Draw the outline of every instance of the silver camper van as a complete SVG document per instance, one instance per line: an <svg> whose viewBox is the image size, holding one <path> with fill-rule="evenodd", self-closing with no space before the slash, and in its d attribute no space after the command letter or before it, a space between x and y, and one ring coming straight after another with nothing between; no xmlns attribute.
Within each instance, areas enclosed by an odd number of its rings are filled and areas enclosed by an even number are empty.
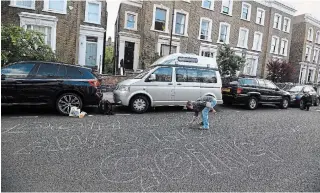
<svg viewBox="0 0 320 193"><path fill-rule="evenodd" d="M133 112L140 113L144 113L149 107L166 106L185 106L187 100L194 101L200 97L210 95L217 99L218 104L222 104L222 98L221 89L222 83L215 58L204 57L192 54L186 54L176 53L161 58L154 62L149 69L147 69L134 78L125 80L119 83L114 91L114 102L120 105L129 106Z"/></svg>

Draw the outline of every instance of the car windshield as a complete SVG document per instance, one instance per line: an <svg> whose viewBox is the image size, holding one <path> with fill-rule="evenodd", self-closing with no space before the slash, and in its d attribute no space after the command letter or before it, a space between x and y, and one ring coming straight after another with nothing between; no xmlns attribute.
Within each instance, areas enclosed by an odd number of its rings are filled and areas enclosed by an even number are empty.
<svg viewBox="0 0 320 193"><path fill-rule="evenodd" d="M135 77L134 79L142 79L145 75L149 73L151 69L145 69L145 70Z"/></svg>
<svg viewBox="0 0 320 193"><path fill-rule="evenodd" d="M303 88L303 86L296 86L292 88L288 91L293 92L298 92L302 90Z"/></svg>

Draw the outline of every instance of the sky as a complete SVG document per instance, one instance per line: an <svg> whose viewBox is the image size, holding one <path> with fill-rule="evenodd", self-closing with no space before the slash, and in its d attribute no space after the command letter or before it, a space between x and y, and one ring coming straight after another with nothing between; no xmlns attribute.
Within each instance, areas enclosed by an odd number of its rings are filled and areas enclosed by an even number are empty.
<svg viewBox="0 0 320 193"><path fill-rule="evenodd" d="M311 14L311 15L320 20L320 0L282 0L282 2L286 3L293 6L297 10L296 15L307 13ZM120 0L107 0L108 21L107 32L107 37L111 36L113 40L114 38L114 26L116 19L120 2L122 1Z"/></svg>

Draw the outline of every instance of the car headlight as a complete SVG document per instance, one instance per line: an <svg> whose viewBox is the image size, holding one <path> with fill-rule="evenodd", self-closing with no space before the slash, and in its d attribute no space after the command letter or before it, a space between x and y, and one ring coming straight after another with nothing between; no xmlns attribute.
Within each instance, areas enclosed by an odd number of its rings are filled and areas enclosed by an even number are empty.
<svg viewBox="0 0 320 193"><path fill-rule="evenodd" d="M130 86L124 85L119 85L118 88L118 90L123 91L129 91L130 90Z"/></svg>

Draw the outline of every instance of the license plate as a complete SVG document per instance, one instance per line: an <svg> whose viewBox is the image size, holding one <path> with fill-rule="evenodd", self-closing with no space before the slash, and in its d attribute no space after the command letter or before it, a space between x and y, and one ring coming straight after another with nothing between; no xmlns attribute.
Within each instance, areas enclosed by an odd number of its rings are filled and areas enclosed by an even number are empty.
<svg viewBox="0 0 320 193"><path fill-rule="evenodd" d="M230 89L228 88L223 88L222 91L226 92L230 92Z"/></svg>

